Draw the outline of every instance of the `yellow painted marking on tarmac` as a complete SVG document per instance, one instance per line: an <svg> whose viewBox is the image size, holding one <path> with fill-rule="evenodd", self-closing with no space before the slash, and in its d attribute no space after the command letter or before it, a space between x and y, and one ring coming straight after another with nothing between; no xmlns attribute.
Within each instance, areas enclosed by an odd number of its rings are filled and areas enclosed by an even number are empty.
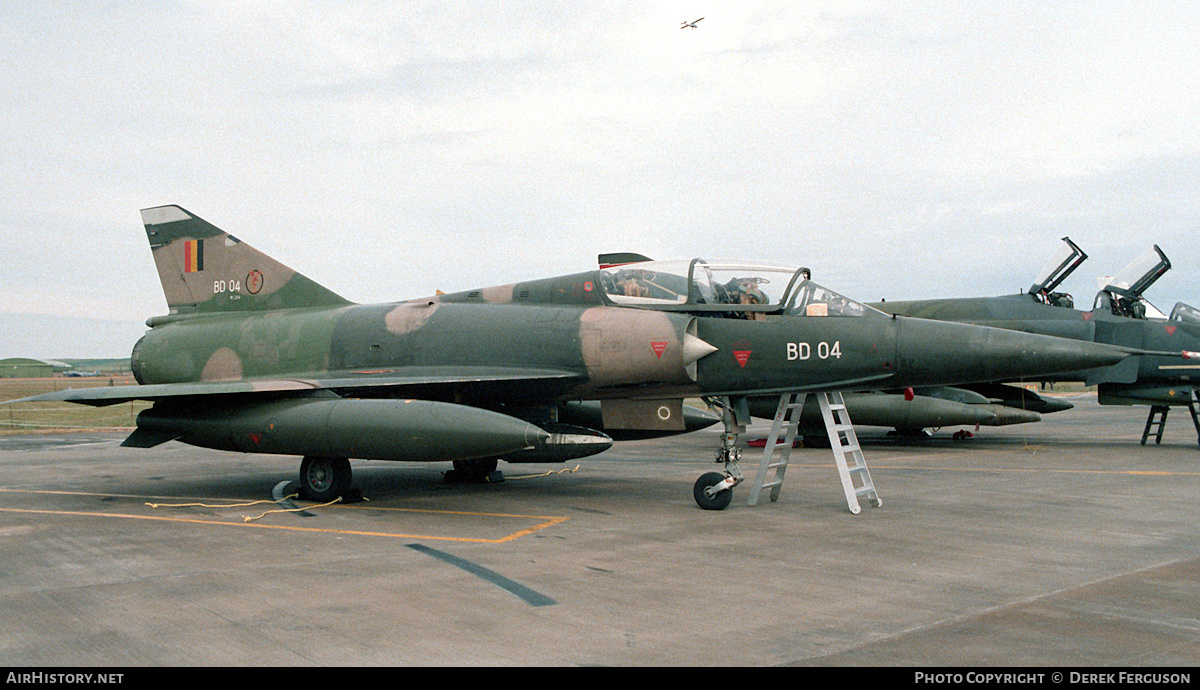
<svg viewBox="0 0 1200 690"><path fill-rule="evenodd" d="M113 493L84 492L57 490L48 490L16 489L0 487L0 492L5 493L25 493L55 495L86 496L139 499L160 499L183 500L215 500L208 497L199 498L171 496L117 494Z"/></svg>
<svg viewBox="0 0 1200 690"><path fill-rule="evenodd" d="M494 513L357 506L341 506L342 509L351 508L419 513L538 520L543 521L535 525L498 538L453 537L433 535L308 527L214 520L153 515L143 515L87 511L11 508L0 507L0 512L27 514L97 517L225 526L234 526L316 533L332 533L349 535L480 543L503 544L565 522L570 517L563 517ZM12 489L0 488L0 492L135 498L151 498L143 496L80 492ZM235 507L240 504L233 503L223 507ZM317 506L306 506L311 509Z"/></svg>
<svg viewBox="0 0 1200 690"><path fill-rule="evenodd" d="M1141 470L1091 470L1069 469L1039 468L1011 468L920 466L886 465L871 463L870 469L916 470L920 471L943 472L951 471L962 472L991 472L1077 474L1152 476L1200 476L1200 472L1151 471ZM814 469L834 469L835 465L808 466Z"/></svg>
<svg viewBox="0 0 1200 690"><path fill-rule="evenodd" d="M516 514L442 510L387 507L345 505L340 507L344 509L382 511L427 513L453 515L534 519L552 519L547 516ZM565 517L560 520L570 519Z"/></svg>

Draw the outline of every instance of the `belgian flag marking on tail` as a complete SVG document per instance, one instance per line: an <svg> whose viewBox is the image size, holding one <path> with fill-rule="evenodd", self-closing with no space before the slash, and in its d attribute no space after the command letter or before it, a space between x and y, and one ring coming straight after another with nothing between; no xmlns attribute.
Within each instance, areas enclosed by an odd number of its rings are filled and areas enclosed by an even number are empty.
<svg viewBox="0 0 1200 690"><path fill-rule="evenodd" d="M184 269L186 273L204 271L204 240L192 240L184 242Z"/></svg>

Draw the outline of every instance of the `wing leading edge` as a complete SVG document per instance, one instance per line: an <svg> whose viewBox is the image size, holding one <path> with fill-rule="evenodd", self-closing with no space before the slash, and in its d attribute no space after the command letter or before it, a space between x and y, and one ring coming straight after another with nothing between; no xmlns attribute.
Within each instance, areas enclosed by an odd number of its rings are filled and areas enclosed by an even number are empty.
<svg viewBox="0 0 1200 690"><path fill-rule="evenodd" d="M154 402L174 399L229 395L257 395L274 397L309 394L320 391L329 391L339 395L370 394L403 396L406 390L434 386L524 382L568 384L584 378L576 372L560 369L477 367L410 367L401 369L365 372L331 372L318 377L251 379L228 381L196 382L68 389L10 401L6 403L61 401L97 406L105 406L139 400Z"/></svg>

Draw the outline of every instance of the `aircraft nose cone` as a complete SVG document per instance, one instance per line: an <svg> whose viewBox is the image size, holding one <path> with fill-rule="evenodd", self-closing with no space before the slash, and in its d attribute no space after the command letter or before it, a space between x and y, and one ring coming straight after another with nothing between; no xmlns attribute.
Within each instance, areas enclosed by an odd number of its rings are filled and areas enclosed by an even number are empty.
<svg viewBox="0 0 1200 690"><path fill-rule="evenodd" d="M1122 361L1128 354L1120 349L1096 343L958 323L930 321L919 319L904 319L900 331L898 353L898 378L910 385L926 385L1027 379L1042 375L1059 374L1112 365Z"/></svg>

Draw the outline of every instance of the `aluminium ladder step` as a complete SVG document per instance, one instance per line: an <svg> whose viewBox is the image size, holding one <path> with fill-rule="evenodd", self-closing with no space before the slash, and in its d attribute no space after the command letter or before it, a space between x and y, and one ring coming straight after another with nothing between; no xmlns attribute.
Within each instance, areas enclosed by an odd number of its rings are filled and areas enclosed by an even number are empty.
<svg viewBox="0 0 1200 690"><path fill-rule="evenodd" d="M859 498L863 498L876 507L881 504L842 396L840 392L785 394L781 396L748 503L752 506L756 505L763 490L770 488L770 500L776 501L783 483L794 439L797 435L801 414L808 395L814 395L820 405L823 419L850 512L857 515L861 510ZM775 459L776 449L781 449L779 458Z"/></svg>
<svg viewBox="0 0 1200 690"><path fill-rule="evenodd" d="M781 395L770 433L763 451L763 455L748 502L750 506L756 505L763 490L770 489L770 501L776 502L786 473L788 462L797 432L799 422L807 394L786 393ZM781 449L779 460L774 459L776 449Z"/></svg>

